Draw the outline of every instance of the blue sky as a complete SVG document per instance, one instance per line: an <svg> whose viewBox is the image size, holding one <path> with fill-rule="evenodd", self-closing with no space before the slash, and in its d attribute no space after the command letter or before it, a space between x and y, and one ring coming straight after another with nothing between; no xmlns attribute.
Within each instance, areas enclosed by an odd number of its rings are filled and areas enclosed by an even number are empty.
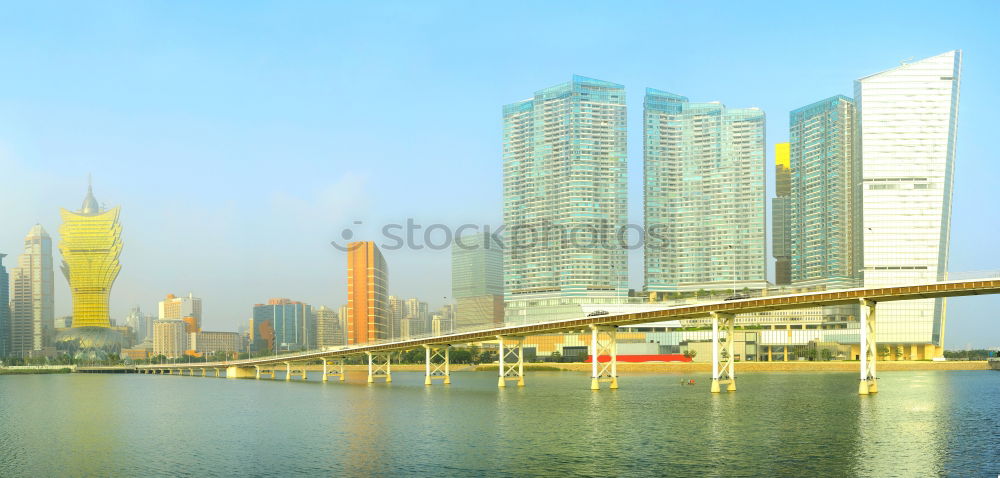
<svg viewBox="0 0 1000 478"><path fill-rule="evenodd" d="M1000 269L995 157L996 111L1000 110L1000 37L993 24L1000 14L997 2L804 3L722 2L386 2L37 2L4 4L0 28L0 251L15 256L28 229L38 221L57 239L59 207L79 208L90 172L99 201L121 206L126 246L112 300L113 315L120 319L134 303L151 312L162 295L194 293L204 298L206 328L232 331L249 316L251 304L282 296L335 308L346 300L345 257L327 244L357 219L356 238L376 231L368 226L414 218L421 223L498 223L501 215L500 106L528 97L536 90L569 80L574 73L625 84L629 102L630 219L641 223L641 101L646 86L735 107L759 106L767 113L769 162L773 143L787 140L788 111L835 94L853 95L853 80L898 65L900 60L925 57L958 48L964 51L951 253L952 271ZM441 303L450 293L450 254L426 250L389 252L391 293ZM951 299L946 347L1000 345L999 297ZM62 277L57 278L57 316L70 314L69 291ZM641 287L640 254L632 255L631 286Z"/></svg>

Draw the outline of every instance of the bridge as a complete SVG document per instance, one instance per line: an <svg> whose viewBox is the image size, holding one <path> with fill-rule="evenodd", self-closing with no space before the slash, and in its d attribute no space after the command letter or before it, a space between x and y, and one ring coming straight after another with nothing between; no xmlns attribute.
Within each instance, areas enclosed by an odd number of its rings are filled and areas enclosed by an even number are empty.
<svg viewBox="0 0 1000 478"><path fill-rule="evenodd" d="M616 327L669 320L710 319L712 324L712 393L720 393L722 384L731 392L736 390L736 370L733 349L735 318L737 314L860 303L859 331L860 369L858 393L863 395L877 393L876 352L877 303L1000 293L1000 275L989 279L944 281L927 284L800 293L668 307L646 312L588 317L486 329L401 340L362 344L221 362L140 365L135 368L140 373L194 375L199 369L203 377L212 369L214 376L232 378L274 378L277 367L284 366L286 381L296 376L306 379L306 363L322 360L324 382L334 376L343 382L345 357L366 356L369 382L380 380L391 382L391 353L423 348L425 352L425 384L430 385L436 380L451 383L449 348L453 345L481 342L497 342L499 347L498 387L505 387L509 381L524 387L523 343L526 336L583 330L591 333L591 388L599 391L601 383L608 383L611 389L618 389ZM608 362L600 362L597 357L609 356Z"/></svg>

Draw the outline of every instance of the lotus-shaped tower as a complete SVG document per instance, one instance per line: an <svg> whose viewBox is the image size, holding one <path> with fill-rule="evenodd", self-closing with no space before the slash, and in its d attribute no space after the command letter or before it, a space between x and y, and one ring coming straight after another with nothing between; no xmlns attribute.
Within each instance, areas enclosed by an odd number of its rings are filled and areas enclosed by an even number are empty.
<svg viewBox="0 0 1000 478"><path fill-rule="evenodd" d="M73 311L72 327L110 327L109 297L112 286L120 271L119 256L122 248L121 227L119 220L120 207L102 211L92 193L92 187L88 185L88 192L80 210L72 212L62 208L61 213L63 222L59 230L61 238L59 246L63 260L61 268L69 283L72 295Z"/></svg>

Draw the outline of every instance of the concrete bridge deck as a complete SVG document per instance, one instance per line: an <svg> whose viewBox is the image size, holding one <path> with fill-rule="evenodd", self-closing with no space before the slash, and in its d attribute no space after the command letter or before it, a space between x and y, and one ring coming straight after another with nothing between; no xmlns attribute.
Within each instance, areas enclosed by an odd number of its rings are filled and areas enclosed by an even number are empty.
<svg viewBox="0 0 1000 478"><path fill-rule="evenodd" d="M329 358L342 368L344 356L368 355L370 374L391 380L389 352L423 348L427 350L427 371L430 378L432 364L447 363L447 356L437 353L451 345L498 340L500 344L500 382L503 387L504 377L516 377L519 385L523 384L523 359L519 337L570 331L590 330L593 334L592 347L600 357L610 352L612 359L609 370L598 370L606 366L594 362L594 380L605 376L617 388L614 329L619 326L640 324L660 321L705 318L713 318L713 364L714 376L721 376L723 382L731 381L730 389L735 391L735 380L733 376L733 358L725 356L729 346L722 342L719 326L728 327L727 337L733 336L734 315L757 312L862 303L861 353L867 381L874 387L875 307L877 303L1000 293L1000 279L960 280L917 285L810 292L669 307L649 312L598 316L460 332L456 333L299 352L234 361L180 364L139 365L135 368L141 373L194 369L227 369L227 376L248 377L251 369L257 379L262 371L270 369L272 378L274 365L284 364L289 376L294 365L304 378L306 373L300 370L304 362L322 360L325 370ZM509 364L516 360L518 369L505 370L505 359ZM720 368L720 350L725 364ZM437 373L447 375L446 369ZM517 356L507 356L511 351Z"/></svg>

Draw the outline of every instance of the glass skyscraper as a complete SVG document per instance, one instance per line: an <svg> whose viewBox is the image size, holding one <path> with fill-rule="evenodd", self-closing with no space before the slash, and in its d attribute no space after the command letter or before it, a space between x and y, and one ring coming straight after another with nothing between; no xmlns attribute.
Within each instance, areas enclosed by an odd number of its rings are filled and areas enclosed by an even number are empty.
<svg viewBox="0 0 1000 478"><path fill-rule="evenodd" d="M337 312L325 306L321 306L313 311L314 318L316 325L316 345L318 348L345 345L345 338L340 319L337 315Z"/></svg>
<svg viewBox="0 0 1000 478"><path fill-rule="evenodd" d="M288 351L312 349L316 347L316 328L310 305L283 298L272 298L265 304L257 304L253 306L254 341L256 350Z"/></svg>
<svg viewBox="0 0 1000 478"><path fill-rule="evenodd" d="M49 345L54 326L54 276L51 238L41 225L36 224L29 231L24 240L24 253L18 257L18 265L12 269L11 288L10 292L11 320L10 346L13 353L18 356L27 357L31 351L40 351Z"/></svg>
<svg viewBox="0 0 1000 478"><path fill-rule="evenodd" d="M504 312L503 293L503 251L501 245L492 240L489 233L479 233L462 236L457 239L452 246L452 299L456 302L455 327L460 330L481 326L485 327L502 325Z"/></svg>
<svg viewBox="0 0 1000 478"><path fill-rule="evenodd" d="M839 94L790 112L790 226L791 278L794 286L824 286L829 289L856 287L858 283L861 211L858 207L858 187L861 172L860 160L854 152L855 120L854 100Z"/></svg>
<svg viewBox="0 0 1000 478"><path fill-rule="evenodd" d="M661 292L743 288L759 289L766 286L766 245L765 150L765 114L757 108L729 109L719 103L690 103L686 97L647 88L644 104L644 210L647 239L645 250L645 290Z"/></svg>
<svg viewBox="0 0 1000 478"><path fill-rule="evenodd" d="M10 355L10 328L9 289L9 275L3 263L3 259L7 255L0 253L0 360Z"/></svg>
<svg viewBox="0 0 1000 478"><path fill-rule="evenodd" d="M772 254L775 259L775 285L787 285L791 283L791 186L790 143L776 143L775 148L776 195L772 200Z"/></svg>
<svg viewBox="0 0 1000 478"><path fill-rule="evenodd" d="M508 319L517 323L580 315L580 303L617 301L627 296L627 271L626 250L618 242L618 233L626 227L626 176L627 164L625 91L623 85L574 75L571 81L538 91L529 99L503 106L503 145L505 246L504 267L505 298L508 302ZM547 318L532 314L547 308Z"/></svg>
<svg viewBox="0 0 1000 478"><path fill-rule="evenodd" d="M914 62L905 63L895 68L859 79L855 83L855 99L857 103L863 181L861 186L863 225L863 282L865 287L928 283L945 278L947 270L961 63L961 52L956 50ZM911 351L927 356L941 354L944 323L944 299L925 299L878 305L878 343L909 344Z"/></svg>

